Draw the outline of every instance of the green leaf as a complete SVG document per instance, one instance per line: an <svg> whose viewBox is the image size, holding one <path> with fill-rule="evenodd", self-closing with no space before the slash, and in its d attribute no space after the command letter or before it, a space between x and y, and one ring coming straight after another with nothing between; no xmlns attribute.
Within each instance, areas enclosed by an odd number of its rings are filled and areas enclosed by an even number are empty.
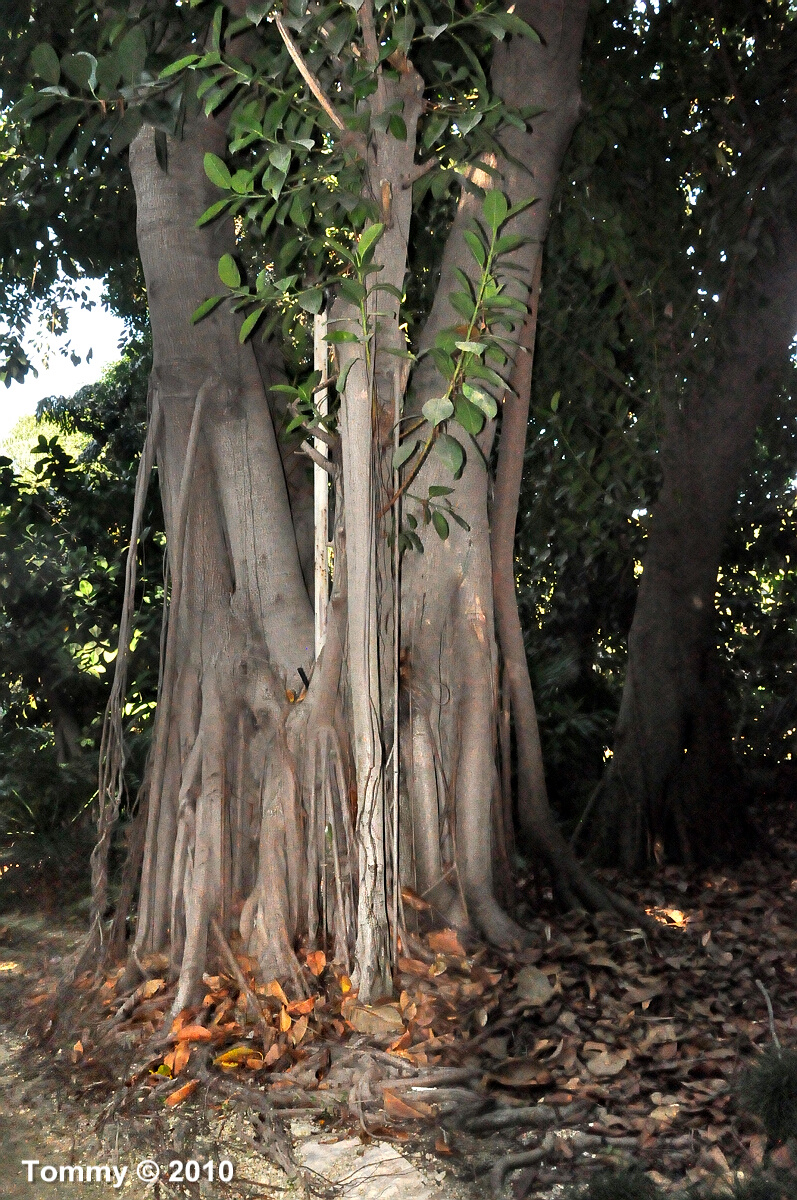
<svg viewBox="0 0 797 1200"><path fill-rule="evenodd" d="M553 395L550 402L550 407L552 412L556 413L558 409L561 393L558 389Z"/></svg>
<svg viewBox="0 0 797 1200"><path fill-rule="evenodd" d="M356 247L356 256L360 262L364 262L366 254L372 248L382 235L384 228L384 224L377 222L367 227L363 232L358 239Z"/></svg>
<svg viewBox="0 0 797 1200"><path fill-rule="evenodd" d="M438 436L434 446L435 451L443 464L456 479L464 464L465 457L463 448L459 442L449 434L443 433Z"/></svg>
<svg viewBox="0 0 797 1200"><path fill-rule="evenodd" d="M326 336L326 340L330 343L334 344L347 343L356 343L360 341L359 336L351 331L341 330L329 332Z"/></svg>
<svg viewBox="0 0 797 1200"><path fill-rule="evenodd" d="M453 493L454 489L446 486L438 485L430 485L428 491L429 498L435 498L449 495Z"/></svg>
<svg viewBox="0 0 797 1200"><path fill-rule="evenodd" d="M250 0L246 7L246 16L250 22L256 26L260 24L272 7L274 0Z"/></svg>
<svg viewBox="0 0 797 1200"><path fill-rule="evenodd" d="M432 514L432 522L437 533L442 540L447 540L450 532L447 520L439 510L435 510Z"/></svg>
<svg viewBox="0 0 797 1200"><path fill-rule="evenodd" d="M440 25L423 25L423 34L431 40L435 40L449 27L445 24Z"/></svg>
<svg viewBox="0 0 797 1200"><path fill-rule="evenodd" d="M192 315L190 323L195 324L201 320L217 307L224 297L220 295L215 295L204 300L197 308Z"/></svg>
<svg viewBox="0 0 797 1200"><path fill-rule="evenodd" d="M61 70L58 57L52 46L46 43L41 43L36 46L31 54L30 61L32 71L50 85L58 85Z"/></svg>
<svg viewBox="0 0 797 1200"><path fill-rule="evenodd" d="M497 403L493 397L481 389L475 387L465 382L462 386L462 390L468 401L482 412L487 419L494 419L497 413Z"/></svg>
<svg viewBox="0 0 797 1200"><path fill-rule="evenodd" d="M366 289L364 285L353 279L347 278L342 278L340 285L340 294L350 303L357 306L364 302L366 295Z"/></svg>
<svg viewBox="0 0 797 1200"><path fill-rule="evenodd" d="M217 156L213 153L207 152L204 157L204 169L207 176L217 187L228 190L231 189L231 174L225 163Z"/></svg>
<svg viewBox="0 0 797 1200"><path fill-rule="evenodd" d="M318 314L323 306L324 298L324 293L321 287L308 290L299 294L297 298L300 306L303 310L313 314Z"/></svg>
<svg viewBox="0 0 797 1200"><path fill-rule="evenodd" d="M454 411L454 406L448 398L444 397L439 397L428 400L423 406L422 411L425 418L435 427L453 415Z"/></svg>
<svg viewBox="0 0 797 1200"><path fill-rule="evenodd" d="M198 61L200 56L196 54L191 54L182 57L162 70L159 75L159 79L165 79L177 74L187 67Z"/></svg>
<svg viewBox="0 0 797 1200"><path fill-rule="evenodd" d="M485 220L495 234L507 218L508 204L504 195L500 190L493 188L486 192L483 204L483 212Z"/></svg>
<svg viewBox="0 0 797 1200"><path fill-rule="evenodd" d="M508 234L499 238L496 243L494 248L496 254L503 254L514 250L525 244L529 243L531 239L522 235Z"/></svg>
<svg viewBox="0 0 797 1200"><path fill-rule="evenodd" d="M399 470L409 459L414 453L418 445L418 439L408 439L400 445L393 455L392 465L394 470Z"/></svg>
<svg viewBox="0 0 797 1200"><path fill-rule="evenodd" d="M61 68L66 76L79 87L93 90L96 83L96 74L97 60L93 55L82 50L76 53L64 56L61 62Z"/></svg>
<svg viewBox="0 0 797 1200"><path fill-rule="evenodd" d="M482 355L486 348L483 343L466 340L459 340L454 343L456 347L463 352L472 353L478 355Z"/></svg>
<svg viewBox="0 0 797 1200"><path fill-rule="evenodd" d="M480 240L473 231L465 231L464 236L473 256L480 267L483 267L486 259L486 251Z"/></svg>
<svg viewBox="0 0 797 1200"><path fill-rule="evenodd" d="M241 283L241 275L237 264L231 254L227 253L220 258L218 265L218 272L220 280L228 287L233 288L239 287Z"/></svg>
<svg viewBox="0 0 797 1200"><path fill-rule="evenodd" d="M247 316L243 322L239 334L239 343L243 344L251 334L259 320L265 310L265 306L256 309Z"/></svg>
<svg viewBox="0 0 797 1200"><path fill-rule="evenodd" d="M269 162L278 170L286 174L290 165L291 153L289 147L283 145L279 145L269 152Z"/></svg>
<svg viewBox="0 0 797 1200"><path fill-rule="evenodd" d="M196 226L200 227L208 223L217 217L232 202L231 198L223 198L212 205L197 219Z"/></svg>
<svg viewBox="0 0 797 1200"><path fill-rule="evenodd" d="M504 30L513 34L524 36L530 40L539 43L541 38L534 29L513 12L499 11L491 14L492 20L498 23Z"/></svg>
<svg viewBox="0 0 797 1200"><path fill-rule="evenodd" d="M130 84L138 82L144 69L147 53L147 44L144 29L140 26L134 26L125 36L116 49L118 63L125 81Z"/></svg>
<svg viewBox="0 0 797 1200"><path fill-rule="evenodd" d="M455 406L455 418L465 432L473 436L479 435L484 425L485 418L483 413L473 404L463 396L457 398Z"/></svg>
<svg viewBox="0 0 797 1200"><path fill-rule="evenodd" d="M404 52L408 55L415 30L415 21L413 17L409 15L405 15L394 22L393 31L393 37Z"/></svg>
<svg viewBox="0 0 797 1200"><path fill-rule="evenodd" d="M406 123L403 117L398 114L392 114L389 120L388 128L393 137L398 141L406 142L408 136Z"/></svg>

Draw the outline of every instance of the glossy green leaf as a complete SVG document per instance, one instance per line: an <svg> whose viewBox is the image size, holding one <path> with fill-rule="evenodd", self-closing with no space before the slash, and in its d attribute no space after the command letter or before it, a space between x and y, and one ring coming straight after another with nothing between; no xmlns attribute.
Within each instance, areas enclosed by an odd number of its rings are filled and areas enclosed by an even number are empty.
<svg viewBox="0 0 797 1200"><path fill-rule="evenodd" d="M392 464L394 470L399 470L410 458L414 454L418 444L418 440L410 438L402 443L393 455Z"/></svg>
<svg viewBox="0 0 797 1200"><path fill-rule="evenodd" d="M500 190L493 188L486 192L483 204L483 212L485 220L495 234L506 219L508 211L508 204L504 195Z"/></svg>
<svg viewBox="0 0 797 1200"><path fill-rule="evenodd" d="M239 268L232 255L226 252L220 259L218 265L218 272L221 282L230 288L236 288L240 286L241 282L241 276Z"/></svg>
<svg viewBox="0 0 797 1200"><path fill-rule="evenodd" d="M437 438L434 445L435 452L448 471L456 478L461 471L464 464L465 456L462 445L451 435L442 432Z"/></svg>
<svg viewBox="0 0 797 1200"><path fill-rule="evenodd" d="M219 157L212 153L208 152L204 155L204 169L207 176L217 187L225 189L231 189L231 174L225 163Z"/></svg>
<svg viewBox="0 0 797 1200"><path fill-rule="evenodd" d="M444 515L439 510L435 510L432 514L432 522L437 533L442 540L447 540L450 532L448 523Z"/></svg>
<svg viewBox="0 0 797 1200"><path fill-rule="evenodd" d="M494 419L497 414L497 402L489 393L466 382L462 387L462 391L470 403L481 411L487 419Z"/></svg>
<svg viewBox="0 0 797 1200"><path fill-rule="evenodd" d="M41 43L36 46L31 54L30 60L32 71L47 83L54 85L59 83L61 70L58 56L52 46L46 43Z"/></svg>
<svg viewBox="0 0 797 1200"><path fill-rule="evenodd" d="M454 412L454 406L449 398L443 397L437 397L429 400L423 405L422 412L427 421L435 427L452 416Z"/></svg>
<svg viewBox="0 0 797 1200"><path fill-rule="evenodd" d="M223 296L217 295L208 298L201 303L196 309L192 315L191 320L192 324L195 324L213 311L224 298Z"/></svg>

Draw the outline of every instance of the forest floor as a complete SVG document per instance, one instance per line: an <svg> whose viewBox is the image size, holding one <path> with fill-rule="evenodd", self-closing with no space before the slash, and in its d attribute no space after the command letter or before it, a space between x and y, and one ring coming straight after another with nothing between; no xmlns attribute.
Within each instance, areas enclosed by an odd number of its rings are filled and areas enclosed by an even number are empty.
<svg viewBox="0 0 797 1200"><path fill-rule="evenodd" d="M292 999L275 983L256 983L245 956L237 955L237 971L207 977L204 1003L170 1020L171 989L157 957L144 963L151 978L127 996L115 972L91 995L88 979L76 981L87 997L78 1032L42 1047L35 1035L47 1026L59 963L77 942L81 928L35 915L0 914L0 1194L22 1200L82 1194L78 1183L41 1181L41 1165L129 1167L121 1187L93 1185L95 1196L338 1196L345 1200L466 1200L471 1197L555 1197L606 1167L639 1166L667 1193L695 1184L707 1192L720 1191L769 1157L788 1168L788 1149L768 1146L759 1124L737 1108L736 1084L773 1035L764 992L772 1001L775 1033L785 1046L797 1045L797 803L770 810L768 854L718 872L665 868L643 881L600 876L662 923L654 938L611 917L556 913L547 894L527 896L533 945L515 954L498 954L452 930L429 930L423 904L408 892L418 925L403 951L399 1000L374 1007L360 1005L346 975L318 953L306 957L307 996ZM163 1171L157 1186L136 1180L135 1165L148 1157ZM232 1184L206 1178L225 1159L235 1164ZM204 1183L181 1179L180 1162L197 1161ZM22 1159L39 1159L30 1183Z"/></svg>

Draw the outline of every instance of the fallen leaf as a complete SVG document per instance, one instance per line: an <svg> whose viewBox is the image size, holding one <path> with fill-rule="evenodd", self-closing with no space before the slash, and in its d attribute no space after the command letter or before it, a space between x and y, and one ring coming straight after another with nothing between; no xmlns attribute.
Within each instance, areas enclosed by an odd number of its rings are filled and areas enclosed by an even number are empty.
<svg viewBox="0 0 797 1200"><path fill-rule="evenodd" d="M320 950L309 952L306 959L307 967L315 977L320 976L325 967L327 962L325 953Z"/></svg>
<svg viewBox="0 0 797 1200"><path fill-rule="evenodd" d="M213 1065L226 1070L235 1068L246 1063L247 1059L253 1054L253 1048L251 1044L235 1046L225 1051L213 1060Z"/></svg>
<svg viewBox="0 0 797 1200"><path fill-rule="evenodd" d="M149 979L141 985L136 994L138 999L148 999L154 996L165 987L165 980L161 978L154 979Z"/></svg>
<svg viewBox="0 0 797 1200"><path fill-rule="evenodd" d="M436 953L449 954L465 958L465 950L459 940L457 932L453 929L447 928L442 930L430 932L426 938L430 948Z"/></svg>
<svg viewBox="0 0 797 1200"><path fill-rule="evenodd" d="M199 1086L199 1079L194 1079L189 1081L173 1092L165 1099L165 1105L169 1107L173 1107L179 1104L194 1092L193 1091Z"/></svg>
<svg viewBox="0 0 797 1200"><path fill-rule="evenodd" d="M82 1056L84 1049L81 1039L74 1044L72 1051L72 1062L77 1063L78 1059Z"/></svg>
<svg viewBox="0 0 797 1200"><path fill-rule="evenodd" d="M308 1019L306 1015L302 1015L294 1025L289 1035L291 1041L294 1046L298 1045L303 1039L307 1032L308 1026Z"/></svg>
<svg viewBox="0 0 797 1200"><path fill-rule="evenodd" d="M553 996L554 990L545 973L534 966L526 966L515 976L515 985L518 996L527 1004L533 1007L544 1007Z"/></svg>
<svg viewBox="0 0 797 1200"><path fill-rule="evenodd" d="M453 1149L447 1139L447 1134L445 1130L441 1130L436 1137L435 1146L435 1150L438 1154L449 1155L453 1154Z"/></svg>
<svg viewBox="0 0 797 1200"><path fill-rule="evenodd" d="M652 1120L664 1122L669 1122L675 1119L679 1111L679 1104L675 1103L658 1106L651 1111L650 1116Z"/></svg>
<svg viewBox="0 0 797 1200"><path fill-rule="evenodd" d="M597 1078L610 1077L619 1074L626 1066L630 1056L628 1052L622 1051L604 1051L589 1058L586 1064L588 1071Z"/></svg>
<svg viewBox="0 0 797 1200"><path fill-rule="evenodd" d="M195 1025L185 1025L177 1031L176 1037L179 1042L185 1041L202 1042L206 1042L212 1040L213 1035L211 1031L203 1026Z"/></svg>
<svg viewBox="0 0 797 1200"><path fill-rule="evenodd" d="M288 1000L281 986L277 980L271 980L266 986L266 990L265 994L277 998L284 1006L288 1006Z"/></svg>
<svg viewBox="0 0 797 1200"><path fill-rule="evenodd" d="M398 1005L391 1003L375 1006L355 1004L352 1009L348 1018L351 1024L358 1032L372 1035L389 1034L404 1028L401 1012Z"/></svg>
<svg viewBox="0 0 797 1200"><path fill-rule="evenodd" d="M298 1016L312 1012L317 998L315 995L304 1000L293 1002L287 1005L288 1012L293 1016Z"/></svg>
<svg viewBox="0 0 797 1200"><path fill-rule="evenodd" d="M287 1032L292 1027L292 1018L288 1012L287 1007L283 1006L280 1013L280 1030L283 1032Z"/></svg>
<svg viewBox="0 0 797 1200"><path fill-rule="evenodd" d="M284 1051L284 1047L279 1042L275 1042L269 1049L265 1055L264 1064L267 1066L272 1066L282 1055Z"/></svg>
<svg viewBox="0 0 797 1200"><path fill-rule="evenodd" d="M404 903L409 907L416 911L430 911L431 905L409 887L405 886L401 888L401 896Z"/></svg>
<svg viewBox="0 0 797 1200"><path fill-rule="evenodd" d="M552 1078L551 1072L540 1063L538 1059L531 1057L523 1058L510 1058L485 1077L489 1080L510 1088L520 1088L532 1086L541 1086L550 1082Z"/></svg>
<svg viewBox="0 0 797 1200"><path fill-rule="evenodd" d="M384 1093L384 1102L386 1113L393 1119L423 1119L433 1114L433 1108L421 1101L416 1101L414 1105L410 1104L396 1094L386 1089Z"/></svg>

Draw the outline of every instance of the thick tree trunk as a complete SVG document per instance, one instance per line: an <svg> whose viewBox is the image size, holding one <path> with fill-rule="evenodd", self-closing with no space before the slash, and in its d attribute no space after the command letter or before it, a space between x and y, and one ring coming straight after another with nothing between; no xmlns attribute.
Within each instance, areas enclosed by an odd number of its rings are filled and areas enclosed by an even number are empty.
<svg viewBox="0 0 797 1200"><path fill-rule="evenodd" d="M727 845L732 823L732 748L712 688L715 589L726 528L763 409L777 392L797 325L797 229L784 227L774 232L775 256L766 260L762 250L730 323L722 360L714 377L692 387L684 406L670 413L662 449L663 483L655 507L629 643L627 673L612 755L596 818L601 854L607 859L634 868L667 854L688 860L709 855L720 840Z"/></svg>
<svg viewBox="0 0 797 1200"><path fill-rule="evenodd" d="M151 768L148 821L136 943L137 955L167 949L181 981L177 1007L191 1000L205 970L209 921L215 918L227 935L241 917L242 934L266 975L289 970L300 905L301 846L296 791L285 787L287 685L298 685L297 668L309 669L314 657L312 612L302 576L283 470L263 385L252 347L238 345L237 322L225 305L195 328L190 314L205 297L218 290L216 267L231 232L223 225L197 231L194 220L215 197L202 169L204 153L224 153L224 131L198 118L187 123L182 141L169 141L167 171L157 163L153 131L146 127L132 145L130 159L138 206L138 240L146 279L153 334L153 388L162 411L158 458L169 549L171 592L167 645Z"/></svg>

